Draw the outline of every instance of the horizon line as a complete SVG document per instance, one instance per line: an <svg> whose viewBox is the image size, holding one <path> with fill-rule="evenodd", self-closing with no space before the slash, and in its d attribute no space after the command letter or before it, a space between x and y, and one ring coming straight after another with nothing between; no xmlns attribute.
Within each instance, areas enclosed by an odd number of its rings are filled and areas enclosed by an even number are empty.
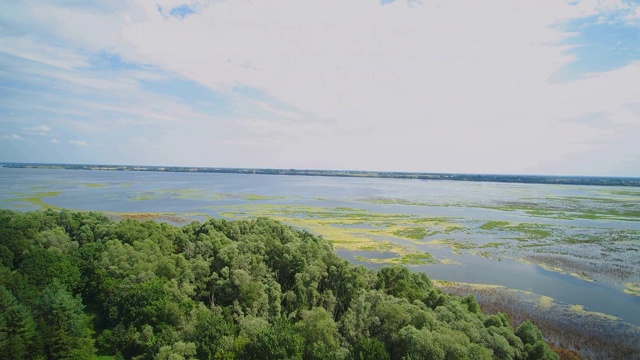
<svg viewBox="0 0 640 360"><path fill-rule="evenodd" d="M474 173L452 172L407 171L403 170L363 170L349 169L345 170L335 169L305 168L285 168L263 167L241 167L207 166L169 165L122 164L77 163L53 162L0 162L0 165L43 166L71 166L118 167L141 168L162 168L177 169L181 168L188 169L215 170L222 171L226 170L255 171L270 171L289 172L293 171L300 172L332 172L347 175L349 173L372 174L390 174L407 175L460 176L480 176L491 177L495 176L512 177L544 177L560 179L561 178L576 178L619 179L640 180L640 176L623 176L601 175L570 175L548 174L505 173ZM332 176L329 174L314 174L317 176ZM283 174L281 175L306 175L304 174ZM186 171L174 171L177 172L188 172ZM449 179L452 180L462 180L460 179Z"/></svg>

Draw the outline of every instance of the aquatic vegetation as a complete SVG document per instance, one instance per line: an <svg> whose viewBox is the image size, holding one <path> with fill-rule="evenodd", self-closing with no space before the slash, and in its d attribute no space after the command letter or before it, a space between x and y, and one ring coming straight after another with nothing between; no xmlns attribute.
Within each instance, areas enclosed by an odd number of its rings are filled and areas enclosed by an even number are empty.
<svg viewBox="0 0 640 360"><path fill-rule="evenodd" d="M263 201L270 200L287 199L283 196L276 196L247 193L226 193L218 192L207 189L186 189L176 188L174 189L157 189L149 190L131 199L134 200L142 200L140 201L155 199L174 199L197 200L226 200L233 199L247 201Z"/></svg>
<svg viewBox="0 0 640 360"><path fill-rule="evenodd" d="M463 263L454 259L446 258L439 258L438 260L438 264L447 265L458 266L463 265Z"/></svg>
<svg viewBox="0 0 640 360"><path fill-rule="evenodd" d="M511 224L510 222L504 221L496 221L492 220L480 226L479 229L491 231L489 230L496 230L494 229L502 230L506 227L510 226Z"/></svg>
<svg viewBox="0 0 640 360"><path fill-rule="evenodd" d="M429 235L436 234L437 232L428 233L426 229L422 227L412 227L410 228L405 228L394 231L393 234L397 236L412 239L420 240Z"/></svg>
<svg viewBox="0 0 640 360"><path fill-rule="evenodd" d="M628 294L636 296L640 296L640 283L627 283L626 285L625 283L625 288L623 291Z"/></svg>
<svg viewBox="0 0 640 360"><path fill-rule="evenodd" d="M374 258L359 256L355 256L356 260L363 262L378 264L391 264L414 265L424 265L433 264L438 261L429 253L425 252L423 253L416 253L406 254L398 257L388 258Z"/></svg>
<svg viewBox="0 0 640 360"><path fill-rule="evenodd" d="M472 205L475 207L503 211L519 211L529 216L571 220L576 219L605 220L637 221L640 217L640 205L632 194L638 192L624 193L627 197L622 197L614 195L615 190L606 190L605 195L601 194L597 196L583 196L567 195L559 196L555 195L542 198L529 199L528 201L504 201L494 204L481 203Z"/></svg>
<svg viewBox="0 0 640 360"><path fill-rule="evenodd" d="M81 186L87 188L102 188L108 186L108 184L102 183L82 183Z"/></svg>
<svg viewBox="0 0 640 360"><path fill-rule="evenodd" d="M236 198L248 201L260 201L271 200L284 199L287 197L281 196L277 196L253 194L223 194L228 198Z"/></svg>
<svg viewBox="0 0 640 360"><path fill-rule="evenodd" d="M130 200L137 201L145 201L149 200L158 199L158 198L155 194L147 193L143 193L145 194L141 194L130 199Z"/></svg>
<svg viewBox="0 0 640 360"><path fill-rule="evenodd" d="M477 247L480 248L498 248L505 245L507 243L501 242L488 242Z"/></svg>
<svg viewBox="0 0 640 360"><path fill-rule="evenodd" d="M462 254L461 250L477 249L477 245L470 242L462 242L451 239L438 239L432 240L427 242L428 245L433 246L442 246L450 248L454 254ZM475 255L474 251L469 253L472 255Z"/></svg>
<svg viewBox="0 0 640 360"><path fill-rule="evenodd" d="M402 205L423 206L438 206L436 205L423 202L406 199L400 198L375 197L374 197L369 198L359 199L355 201L374 204L395 205Z"/></svg>
<svg viewBox="0 0 640 360"><path fill-rule="evenodd" d="M525 259L519 258L518 260L529 264L533 263L548 271L569 275L584 281L591 282L595 282L594 276L598 274L608 273L607 276L612 276L613 271L607 271L614 268L614 265L601 266L596 263L582 260L569 256L545 254L528 255ZM616 272L619 274L622 272L618 271Z"/></svg>
<svg viewBox="0 0 640 360"><path fill-rule="evenodd" d="M640 191L628 190L607 190L606 192L610 194L616 195L633 196L640 196Z"/></svg>
<svg viewBox="0 0 640 360"><path fill-rule="evenodd" d="M399 243L401 239L416 241L430 235L462 228L460 224L453 223L444 218L428 218L408 215L376 213L362 209L346 207L325 208L321 207L271 204L249 204L227 207L219 214L224 217L236 219L243 219L255 217L269 217L290 225L321 235L332 243L335 249L355 251L386 251L394 253L401 258L406 255L421 252L409 243L405 244Z"/></svg>
<svg viewBox="0 0 640 360"><path fill-rule="evenodd" d="M510 322L517 325L527 318L542 330L547 340L573 353L574 358L609 359L626 359L637 358L640 354L640 327L625 323L615 316L586 310L583 306L574 304L565 304L547 296L543 296L527 291L510 289L502 286L483 284L474 284L444 281L433 281L433 285L448 293L464 296L472 294L484 312L489 314L506 313Z"/></svg>
<svg viewBox="0 0 640 360"><path fill-rule="evenodd" d="M48 191L46 192L40 192L25 194L20 194L14 198L8 199L8 201L14 201L28 203L36 206L42 209L56 209L58 207L48 204L42 200L45 198L54 197L63 193L60 191Z"/></svg>
<svg viewBox="0 0 640 360"><path fill-rule="evenodd" d="M521 234L524 236L517 237L518 240L536 240L545 238L551 236L552 232L548 230L548 225L532 223L513 223L505 221L489 221L478 228L480 229L490 231L498 230L499 231L507 231Z"/></svg>

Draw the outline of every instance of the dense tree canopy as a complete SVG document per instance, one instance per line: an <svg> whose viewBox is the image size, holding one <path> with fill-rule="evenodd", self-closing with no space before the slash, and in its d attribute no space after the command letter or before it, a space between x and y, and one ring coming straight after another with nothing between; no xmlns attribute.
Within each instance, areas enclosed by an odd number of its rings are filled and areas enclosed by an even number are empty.
<svg viewBox="0 0 640 360"><path fill-rule="evenodd" d="M521 324L514 333L505 314L484 315L472 297L461 298L445 294L434 288L426 274L411 272L400 266L386 267L377 272L354 266L334 254L329 243L321 238L265 218L249 221L230 221L212 219L179 227L148 221L123 220L115 223L101 214L90 212L47 211L24 213L0 209L0 359L24 358L81 359L98 355L129 359L521 359L556 359L537 328L528 321Z"/></svg>

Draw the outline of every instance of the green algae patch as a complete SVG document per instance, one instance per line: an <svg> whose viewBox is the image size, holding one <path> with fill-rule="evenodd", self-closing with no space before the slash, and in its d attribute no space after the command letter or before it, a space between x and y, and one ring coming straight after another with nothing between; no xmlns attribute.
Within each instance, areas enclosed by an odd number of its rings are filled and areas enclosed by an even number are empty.
<svg viewBox="0 0 640 360"><path fill-rule="evenodd" d="M553 233L549 230L549 226L544 224L530 223L513 223L505 221L489 221L479 227L479 229L489 231L496 231L516 233L516 234L521 235L513 239L522 241L529 240L538 240L550 237Z"/></svg>
<svg viewBox="0 0 640 360"><path fill-rule="evenodd" d="M590 277L585 273L583 272L570 272L569 275L573 277L577 278L584 281L591 282L595 282L595 280Z"/></svg>
<svg viewBox="0 0 640 360"><path fill-rule="evenodd" d="M440 288L447 287L463 287L477 289L492 290L499 289L510 290L502 285L488 284L468 283L463 282L459 282L439 280L432 280L432 283L436 286ZM516 290L511 290L514 291Z"/></svg>
<svg viewBox="0 0 640 360"><path fill-rule="evenodd" d="M626 283L624 288L623 291L628 294L636 296L640 296L640 283Z"/></svg>
<svg viewBox="0 0 640 360"><path fill-rule="evenodd" d="M150 192L146 192L133 198L133 200L147 200L165 198L174 199L197 200L230 200L260 201L286 199L284 196L276 196L247 193L222 193L214 192L204 189L159 189Z"/></svg>
<svg viewBox="0 0 640 360"><path fill-rule="evenodd" d="M542 224L526 223L519 223L519 224L509 227L509 230L519 232L525 234L527 237L535 239L542 239L551 236L551 232L547 228L547 226Z"/></svg>
<svg viewBox="0 0 640 360"><path fill-rule="evenodd" d="M153 194L145 193L132 198L131 199L131 200L136 201L145 201L157 199L159 198L157 196Z"/></svg>
<svg viewBox="0 0 640 360"><path fill-rule="evenodd" d="M423 265L436 263L436 259L428 252L421 253L417 253L407 254L402 256L399 261L400 264Z"/></svg>
<svg viewBox="0 0 640 360"><path fill-rule="evenodd" d="M640 197L640 191L626 190L610 190L605 192L615 195L632 196L636 196Z"/></svg>
<svg viewBox="0 0 640 360"><path fill-rule="evenodd" d="M485 248L498 248L506 244L505 242L489 242L478 246L478 248L482 249Z"/></svg>
<svg viewBox="0 0 640 360"><path fill-rule="evenodd" d="M545 270L550 272L554 272L563 274L567 274L565 270L559 267L542 262L538 261L537 260L534 264ZM522 261L527 264L532 264L532 262L528 261Z"/></svg>
<svg viewBox="0 0 640 360"><path fill-rule="evenodd" d="M287 197L279 196L270 196L255 194L239 194L238 197L239 198L243 200L250 201L260 201L271 200L284 199Z"/></svg>
<svg viewBox="0 0 640 360"><path fill-rule="evenodd" d="M502 259L499 257L494 257L492 253L485 251L482 252L473 250L475 251L470 251L469 254L473 256L478 256L491 260L501 261Z"/></svg>
<svg viewBox="0 0 640 360"><path fill-rule="evenodd" d="M487 204L477 204L469 207L490 209L500 211L519 211L529 216L569 220L577 219L604 220L637 221L640 216L640 207L637 201L640 192L632 190L612 190L605 192L610 197L596 196L551 196L531 201L521 201L507 202L495 205ZM486 230L491 230L491 221Z"/></svg>
<svg viewBox="0 0 640 360"><path fill-rule="evenodd" d="M106 184L104 183L82 183L81 186L85 188L103 188L109 185Z"/></svg>
<svg viewBox="0 0 640 360"><path fill-rule="evenodd" d="M377 213L358 208L342 207L329 208L300 205L262 204L245 204L226 207L219 214L225 217L235 219L243 219L259 217L268 217L298 228L303 229L322 236L333 244L334 249L353 251L377 251L390 252L399 256L395 263L405 264L429 262L424 257L408 258L402 256L421 253L410 244L405 241L418 242L428 235L461 228L460 224L452 223L450 219L440 218L432 218L409 215Z"/></svg>
<svg viewBox="0 0 640 360"><path fill-rule="evenodd" d="M421 227L413 227L409 228L406 228L397 230L393 232L394 235L410 239L420 240L427 236L428 234L427 230L425 228Z"/></svg>
<svg viewBox="0 0 640 360"><path fill-rule="evenodd" d="M360 256L355 256L356 260L363 262L378 264L391 264L414 265L425 265L434 264L438 261L429 253L425 252L423 253L416 253L406 254L398 257L390 258L372 258Z"/></svg>
<svg viewBox="0 0 640 360"><path fill-rule="evenodd" d="M444 265L455 265L457 266L462 265L464 264L456 260L448 258L443 258L445 259L438 259L438 263Z"/></svg>
<svg viewBox="0 0 640 360"><path fill-rule="evenodd" d="M604 319L615 321L619 320L619 318L615 316L599 312L596 312L585 310L584 306L575 304L573 305L569 305L568 307L569 311L570 311L581 316L598 317Z"/></svg>
<svg viewBox="0 0 640 360"><path fill-rule="evenodd" d="M440 247L446 247L450 249L453 253L458 255L462 254L462 250L470 250L475 249L478 247L476 244L466 241L464 242L451 239L438 239L432 240L427 242L428 245Z"/></svg>
<svg viewBox="0 0 640 360"><path fill-rule="evenodd" d="M450 239L434 239L436 240L431 240L427 242L426 243L430 245L448 245L448 240Z"/></svg>
<svg viewBox="0 0 640 360"><path fill-rule="evenodd" d="M554 299L552 297L540 295L538 299L537 304L537 308L544 311L548 311L549 310L556 304Z"/></svg>
<svg viewBox="0 0 640 360"><path fill-rule="evenodd" d="M50 209L54 210L58 209L58 207L48 204L42 200L45 198L54 197L63 193L60 191L50 191L46 192L33 193L26 195L16 197L18 198L6 199L9 201L15 201L28 203L39 207L43 209Z"/></svg>
<svg viewBox="0 0 640 360"><path fill-rule="evenodd" d="M485 230L496 230L496 229L500 230L504 230L505 226L506 228L512 224L506 221L489 221L479 227L480 229Z"/></svg>

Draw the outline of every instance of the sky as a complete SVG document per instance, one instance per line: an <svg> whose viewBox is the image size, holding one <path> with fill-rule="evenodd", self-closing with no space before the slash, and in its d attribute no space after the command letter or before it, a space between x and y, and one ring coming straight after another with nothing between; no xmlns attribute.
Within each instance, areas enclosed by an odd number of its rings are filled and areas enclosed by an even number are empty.
<svg viewBox="0 0 640 360"><path fill-rule="evenodd" d="M31 162L268 168L335 169L470 173L640 176L640 1L608 0L577 1L531 0L458 1L454 0L65 0L0 0L0 162Z"/></svg>

